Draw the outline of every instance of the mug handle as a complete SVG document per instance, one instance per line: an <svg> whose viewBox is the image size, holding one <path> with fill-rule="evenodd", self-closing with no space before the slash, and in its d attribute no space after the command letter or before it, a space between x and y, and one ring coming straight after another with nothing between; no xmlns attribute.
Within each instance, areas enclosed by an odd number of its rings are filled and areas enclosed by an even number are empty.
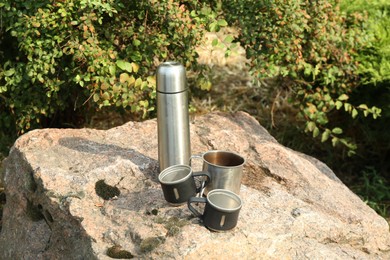
<svg viewBox="0 0 390 260"><path fill-rule="evenodd" d="M187 201L188 209L197 217L202 217L202 214L191 205L193 203L205 203L207 202L207 198L201 197L192 197Z"/></svg>
<svg viewBox="0 0 390 260"><path fill-rule="evenodd" d="M203 159L203 154L199 154L195 155L191 155L190 159L189 160L189 166L193 166L190 164L192 163L192 159L196 159L195 158L199 159Z"/></svg>
<svg viewBox="0 0 390 260"><path fill-rule="evenodd" d="M200 197L204 196L202 191L206 186L209 181L210 181L211 177L208 173L207 178L208 176L208 180L202 182L201 186L199 188L198 187L196 192L199 193L200 193ZM192 167L192 160L195 159L203 159L203 154L204 153L200 154L191 155L189 161L189 166Z"/></svg>
<svg viewBox="0 0 390 260"><path fill-rule="evenodd" d="M202 192L200 191L210 182L211 178L211 177L210 173L206 171L201 171L203 172L195 172L193 173L193 177L195 177L204 176L208 178L204 181L203 180L199 188L196 188L196 193Z"/></svg>

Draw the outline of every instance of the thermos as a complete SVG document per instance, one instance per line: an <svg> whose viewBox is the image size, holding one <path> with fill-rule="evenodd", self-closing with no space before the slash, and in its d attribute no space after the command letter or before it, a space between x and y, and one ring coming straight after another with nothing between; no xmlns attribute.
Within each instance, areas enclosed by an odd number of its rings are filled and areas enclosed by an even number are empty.
<svg viewBox="0 0 390 260"><path fill-rule="evenodd" d="M163 62L157 69L157 73L156 77L157 83L157 111L158 133L158 155L160 170L161 171L170 166L178 164L183 164L188 165L191 154L190 143L189 117L188 110L188 92L185 68L179 62Z"/></svg>

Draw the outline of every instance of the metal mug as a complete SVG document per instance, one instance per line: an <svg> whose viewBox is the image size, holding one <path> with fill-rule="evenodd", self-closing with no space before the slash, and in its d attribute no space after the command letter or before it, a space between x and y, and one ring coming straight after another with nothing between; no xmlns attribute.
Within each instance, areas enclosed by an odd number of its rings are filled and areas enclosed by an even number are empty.
<svg viewBox="0 0 390 260"><path fill-rule="evenodd" d="M204 197L192 197L188 200L187 204L189 209L195 216L200 218L203 220L203 224L209 229L213 231L225 231L233 229L237 225L238 221L239 213L242 206L242 202L239 196L233 192L228 190L220 189L214 189L208 193L206 198ZM196 209L191 205L194 203L205 203L203 215Z"/></svg>
<svg viewBox="0 0 390 260"><path fill-rule="evenodd" d="M195 155L191 156L190 161L190 166L193 159L197 158L201 158L203 161L203 167L202 171L209 172L211 177L209 182L204 184L205 188L201 192L207 195L208 192L215 189L226 189L238 194L240 193L241 182L243 173L243 166L246 160L241 156L233 152L220 150L213 150L204 153L200 155Z"/></svg>
<svg viewBox="0 0 390 260"><path fill-rule="evenodd" d="M164 197L166 201L173 205L179 205L187 202L189 198L195 195L200 192L201 186L196 187L195 178L199 176L203 176L207 178L206 183L210 178L210 174L207 172L194 172L190 166L186 165L174 165L169 167L164 170L159 174L158 179L161 185L163 191Z"/></svg>

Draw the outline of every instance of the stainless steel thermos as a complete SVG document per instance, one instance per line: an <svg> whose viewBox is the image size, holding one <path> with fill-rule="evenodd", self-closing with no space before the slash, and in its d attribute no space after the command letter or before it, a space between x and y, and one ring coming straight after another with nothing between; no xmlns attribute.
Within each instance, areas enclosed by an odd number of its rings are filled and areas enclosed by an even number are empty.
<svg viewBox="0 0 390 260"><path fill-rule="evenodd" d="M163 62L157 69L157 73L156 77L157 83L157 111L158 133L158 155L160 170L161 171L170 166L178 164L183 164L188 165L191 154L188 106L188 92L185 68L179 62Z"/></svg>

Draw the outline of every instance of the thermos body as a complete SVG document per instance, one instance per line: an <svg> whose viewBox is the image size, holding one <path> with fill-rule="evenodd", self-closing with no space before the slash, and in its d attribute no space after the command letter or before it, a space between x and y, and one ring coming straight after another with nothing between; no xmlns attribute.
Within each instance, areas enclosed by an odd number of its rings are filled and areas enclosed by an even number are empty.
<svg viewBox="0 0 390 260"><path fill-rule="evenodd" d="M185 69L180 63L174 62L165 62L158 67L156 76L157 82L157 111L158 133L158 152L160 171L170 166L178 164L183 164L188 165L191 154L190 143L189 115L188 112L188 91L186 79Z"/></svg>

